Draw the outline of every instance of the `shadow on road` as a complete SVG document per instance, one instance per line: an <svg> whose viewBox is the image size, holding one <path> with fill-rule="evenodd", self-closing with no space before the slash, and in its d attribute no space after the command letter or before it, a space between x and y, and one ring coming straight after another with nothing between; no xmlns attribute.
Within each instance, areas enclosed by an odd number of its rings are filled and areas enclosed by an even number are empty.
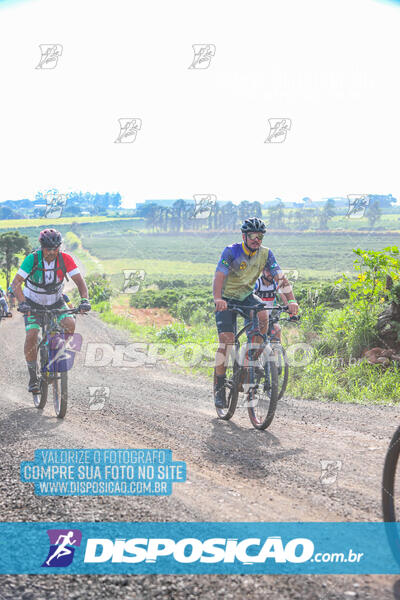
<svg viewBox="0 0 400 600"><path fill-rule="evenodd" d="M2 447L15 444L15 442L24 439L38 437L42 440L53 436L53 431L62 425L62 421L51 415L44 415L42 410L31 408L24 408L16 410L11 413L5 418L0 421L0 437L2 441Z"/></svg>
<svg viewBox="0 0 400 600"><path fill-rule="evenodd" d="M218 419L213 419L212 424L213 428L209 437L207 438L205 456L207 460L213 463L235 468L240 475L255 479L264 478L273 473L278 472L278 465L272 464L291 456L300 454L304 452L304 448L281 449L281 444L278 438L269 431L258 431L254 429L243 429L231 421L225 422Z"/></svg>

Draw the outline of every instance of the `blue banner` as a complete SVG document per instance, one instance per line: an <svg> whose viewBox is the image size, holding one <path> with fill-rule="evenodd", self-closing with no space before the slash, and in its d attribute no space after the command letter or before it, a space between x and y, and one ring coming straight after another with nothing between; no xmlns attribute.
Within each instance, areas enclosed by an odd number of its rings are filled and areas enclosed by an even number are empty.
<svg viewBox="0 0 400 600"><path fill-rule="evenodd" d="M371 523L210 523L136 523L126 522L114 523L82 522L68 523L0 523L0 574L41 574L45 573L104 574L209 574L213 573L236 574L400 574L400 567L391 551L399 553L399 529L397 524Z"/></svg>
<svg viewBox="0 0 400 600"><path fill-rule="evenodd" d="M186 464L182 461L172 461L172 450L161 449L37 449L35 453L35 461L21 461L20 472L21 481L34 484L35 494L49 496L60 495L64 496L101 495L127 496L144 495L171 495L173 483L186 481Z"/></svg>

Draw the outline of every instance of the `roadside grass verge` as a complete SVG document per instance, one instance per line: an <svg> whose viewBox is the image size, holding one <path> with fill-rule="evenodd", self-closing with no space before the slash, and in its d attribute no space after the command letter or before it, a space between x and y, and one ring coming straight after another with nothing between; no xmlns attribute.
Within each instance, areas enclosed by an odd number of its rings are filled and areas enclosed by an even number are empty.
<svg viewBox="0 0 400 600"><path fill-rule="evenodd" d="M289 378L288 391L289 395L304 399L324 401L336 401L344 403L371 404L398 404L400 400L400 368L396 363L392 363L385 369L380 364L372 365L363 360L355 364L340 366L341 358L337 356L313 359L306 367L291 369Z"/></svg>
<svg viewBox="0 0 400 600"><path fill-rule="evenodd" d="M395 362L384 368L380 365L370 365L364 360L359 360L350 365L339 355L322 357L315 351L304 366L296 366L298 359L295 354L290 369L287 396L297 398L319 401L332 401L346 403L391 405L400 402L400 369ZM110 309L109 303L101 303L93 306L101 319L110 325L128 332L132 336L132 341L145 342L151 346L146 350L153 360L159 360L167 363L172 370L187 375L206 376L212 386L213 367L218 341L215 325L194 324L190 326L179 321L161 328L139 325L131 319L114 314ZM283 337L291 338L289 333ZM296 338L293 343L299 343Z"/></svg>

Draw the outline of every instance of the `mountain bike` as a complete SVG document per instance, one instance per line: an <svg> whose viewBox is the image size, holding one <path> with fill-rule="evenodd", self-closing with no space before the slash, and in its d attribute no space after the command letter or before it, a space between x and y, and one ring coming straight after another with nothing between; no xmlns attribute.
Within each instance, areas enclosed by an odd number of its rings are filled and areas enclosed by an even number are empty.
<svg viewBox="0 0 400 600"><path fill-rule="evenodd" d="M45 308L41 309L31 309L29 313L35 313L44 315L41 330L41 338L38 344L38 348L40 359L40 364L38 376L39 384L39 393L33 392L33 401L36 408L43 409L47 402L49 385L53 387L53 402L55 413L58 418L64 418L67 409L68 397L68 371L71 367L73 362L73 355L75 351L80 349L69 342L69 348L65 341L65 335L62 328L57 321L57 317L62 314L74 315L75 314L81 314L79 308L67 309L52 309ZM72 340L77 339L77 334L73 334Z"/></svg>
<svg viewBox="0 0 400 600"><path fill-rule="evenodd" d="M245 394L249 417L252 424L256 429L262 430L267 428L271 423L274 417L280 392L278 370L280 351L276 343L271 344L270 336L262 334L259 327L258 312L267 308L262 304L250 308L250 320L246 311L232 302L228 302L228 309L245 318L246 322L243 328L237 334L237 327L235 322L234 329L234 341L233 350L228 358L225 383L227 408L215 408L220 419L229 420L233 415L236 409L240 391ZM244 352L240 352L240 337L246 332L247 342L243 348ZM216 389L216 374L214 369L214 394Z"/></svg>
<svg viewBox="0 0 400 600"><path fill-rule="evenodd" d="M399 460L400 454L400 427L398 427L393 436L389 445L385 459L383 474L382 489L382 504L384 521L387 523L386 529L388 540L394 556L400 565L400 537L399 524L390 526L389 523L395 523L400 521L400 464Z"/></svg>

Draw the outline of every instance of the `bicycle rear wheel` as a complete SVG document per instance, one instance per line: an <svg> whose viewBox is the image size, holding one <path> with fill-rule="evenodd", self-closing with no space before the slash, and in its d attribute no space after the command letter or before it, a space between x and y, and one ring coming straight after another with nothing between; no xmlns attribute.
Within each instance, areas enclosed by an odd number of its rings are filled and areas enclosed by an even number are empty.
<svg viewBox="0 0 400 600"><path fill-rule="evenodd" d="M55 413L58 418L64 418L67 410L68 394L68 384L67 371L63 372L54 374L54 379L52 383L53 387L53 401Z"/></svg>
<svg viewBox="0 0 400 600"><path fill-rule="evenodd" d="M263 430L269 427L274 417L278 400L278 379L277 356L273 349L270 346L266 361L264 352L256 359L252 359L253 365L247 367L247 382L249 386L248 391L247 403L249 417L252 424L256 429Z"/></svg>

